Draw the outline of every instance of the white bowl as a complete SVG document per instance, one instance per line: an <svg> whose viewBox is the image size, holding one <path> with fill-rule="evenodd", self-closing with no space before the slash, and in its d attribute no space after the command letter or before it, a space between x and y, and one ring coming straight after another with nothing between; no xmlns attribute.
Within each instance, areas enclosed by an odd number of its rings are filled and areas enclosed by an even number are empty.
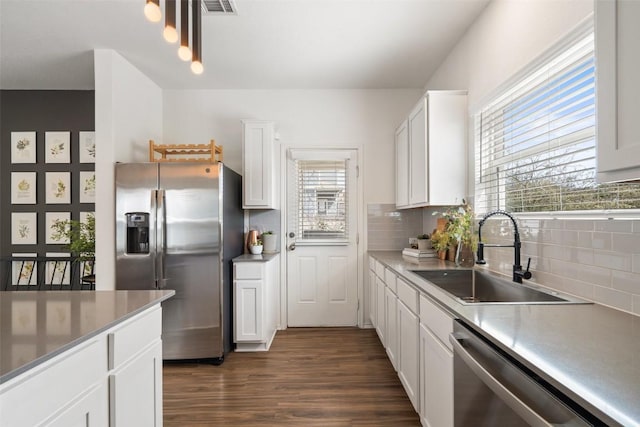
<svg viewBox="0 0 640 427"><path fill-rule="evenodd" d="M250 250L251 254L261 254L263 251L263 246L261 245L253 245L255 246L250 246Z"/></svg>

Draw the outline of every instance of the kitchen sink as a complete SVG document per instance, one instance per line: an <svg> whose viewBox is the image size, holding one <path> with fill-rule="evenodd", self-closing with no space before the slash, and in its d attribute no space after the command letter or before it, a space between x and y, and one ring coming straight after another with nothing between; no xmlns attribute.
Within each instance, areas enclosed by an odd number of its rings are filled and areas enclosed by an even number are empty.
<svg viewBox="0 0 640 427"><path fill-rule="evenodd" d="M591 303L568 295L521 284L517 284L485 272L474 270L409 270L413 273L425 279L458 299L464 304L586 304Z"/></svg>

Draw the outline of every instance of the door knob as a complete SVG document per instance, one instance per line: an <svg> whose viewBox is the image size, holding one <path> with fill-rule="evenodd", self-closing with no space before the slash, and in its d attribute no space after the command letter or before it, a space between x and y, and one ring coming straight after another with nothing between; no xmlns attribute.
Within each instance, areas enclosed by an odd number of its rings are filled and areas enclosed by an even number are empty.
<svg viewBox="0 0 640 427"><path fill-rule="evenodd" d="M288 250L290 251L294 251L296 247L295 244L296 243L292 243L288 246Z"/></svg>

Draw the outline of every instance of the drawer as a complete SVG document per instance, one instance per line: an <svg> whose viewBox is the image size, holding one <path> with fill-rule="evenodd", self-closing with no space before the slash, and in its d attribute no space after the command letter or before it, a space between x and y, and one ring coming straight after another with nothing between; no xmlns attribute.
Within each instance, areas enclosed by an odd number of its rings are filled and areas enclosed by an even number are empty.
<svg viewBox="0 0 640 427"><path fill-rule="evenodd" d="M234 279L244 280L249 279L263 279L263 262L242 262L240 263L234 263Z"/></svg>
<svg viewBox="0 0 640 427"><path fill-rule="evenodd" d="M146 347L155 340L160 340L162 331L162 310L160 306L156 306L131 318L121 325L113 329L108 335L108 365L110 370L114 369L131 358L137 353Z"/></svg>
<svg viewBox="0 0 640 427"><path fill-rule="evenodd" d="M452 350L452 346L449 340L449 336L453 330L453 317L443 310L430 300L424 296L420 294L420 319L423 324L428 327L431 331L441 342L444 346Z"/></svg>
<svg viewBox="0 0 640 427"><path fill-rule="evenodd" d="M397 291L398 298L412 311L417 314L418 312L418 291L401 278L398 277L396 281Z"/></svg>
<svg viewBox="0 0 640 427"><path fill-rule="evenodd" d="M376 275L382 279L384 279L384 274L385 268L383 264L376 260L375 262L376 264L375 272L376 270Z"/></svg>
<svg viewBox="0 0 640 427"><path fill-rule="evenodd" d="M396 283L397 277L395 273L391 270L389 268L385 268L385 272L384 279L387 286L388 287L395 293L397 293L397 287Z"/></svg>

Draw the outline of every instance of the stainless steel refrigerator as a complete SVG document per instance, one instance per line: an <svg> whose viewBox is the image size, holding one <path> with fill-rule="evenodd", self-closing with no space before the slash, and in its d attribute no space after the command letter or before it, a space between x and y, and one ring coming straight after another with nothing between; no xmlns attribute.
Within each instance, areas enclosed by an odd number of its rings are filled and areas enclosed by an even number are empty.
<svg viewBox="0 0 640 427"><path fill-rule="evenodd" d="M163 302L163 356L164 360L205 359L221 362L232 346L232 278L231 259L241 254L243 249L243 215L241 197L241 176L221 163L120 163L115 166L116 203L116 289L123 290L152 289L175 289L175 296Z"/></svg>

